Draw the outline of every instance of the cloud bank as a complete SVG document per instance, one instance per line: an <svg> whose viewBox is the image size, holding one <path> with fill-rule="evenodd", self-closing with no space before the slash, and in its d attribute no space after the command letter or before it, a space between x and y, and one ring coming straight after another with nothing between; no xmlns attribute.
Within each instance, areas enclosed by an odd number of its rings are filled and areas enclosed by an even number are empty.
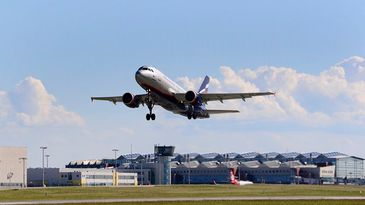
<svg viewBox="0 0 365 205"><path fill-rule="evenodd" d="M84 121L81 116L76 113L69 111L62 106L58 104L55 97L47 91L41 80L31 77L27 77L16 85L15 90L8 92L0 91L0 121L16 123L27 126L61 125L65 125L80 126L84 124Z"/></svg>
<svg viewBox="0 0 365 205"><path fill-rule="evenodd" d="M316 75L298 72L296 69L286 67L264 66L253 69L248 68L236 70L226 66L220 68L222 78L217 79L213 78L210 91L213 92L241 92L276 91L276 97L259 97L248 99L247 104L240 101L227 101L222 105L219 103L210 103L208 107L233 108L237 108L241 110L241 114L233 116L243 120L259 120L257 119L281 121L295 120L303 124L314 126L324 126L338 123L365 124L365 59L358 56L354 56L340 62ZM186 76L178 79L186 88L195 90L203 79L190 79Z"/></svg>

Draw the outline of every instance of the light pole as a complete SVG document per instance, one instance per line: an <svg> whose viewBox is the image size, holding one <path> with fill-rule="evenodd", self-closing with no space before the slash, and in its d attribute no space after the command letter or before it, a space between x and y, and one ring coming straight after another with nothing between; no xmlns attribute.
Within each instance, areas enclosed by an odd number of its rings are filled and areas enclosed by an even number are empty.
<svg viewBox="0 0 365 205"><path fill-rule="evenodd" d="M25 160L27 160L27 158L26 157L22 157L18 159L21 160L22 160L23 166L23 182L22 187L25 188L26 187L25 176Z"/></svg>
<svg viewBox="0 0 365 205"><path fill-rule="evenodd" d="M117 157L117 152L120 150L116 149L112 149L112 150L114 153L114 174L113 181L115 181L115 186L118 186L119 183L118 182L119 180L117 174L117 160L116 155Z"/></svg>
<svg viewBox="0 0 365 205"><path fill-rule="evenodd" d="M131 153L130 158L130 163L132 166L132 158L133 154L132 156L133 152L133 146L131 143L130 148L130 155ZM133 171L135 169L134 165L133 167Z"/></svg>
<svg viewBox="0 0 365 205"><path fill-rule="evenodd" d="M48 160L50 156L51 155L46 154L48 155L45 155L46 159L46 166L48 169Z"/></svg>
<svg viewBox="0 0 365 205"><path fill-rule="evenodd" d="M143 182L144 178L143 167L143 159L141 159L140 162L140 169L141 177L141 181L140 185L143 185L144 180Z"/></svg>
<svg viewBox="0 0 365 205"><path fill-rule="evenodd" d="M41 146L40 149L42 149L42 186L45 187L45 180L44 177L45 179L44 164L44 153L46 148L47 150L47 147L45 146Z"/></svg>
<svg viewBox="0 0 365 205"><path fill-rule="evenodd" d="M191 178L190 170L191 172L190 167L190 154L187 154L188 166L188 183L190 186L190 179L191 181L190 176Z"/></svg>
<svg viewBox="0 0 365 205"><path fill-rule="evenodd" d="M238 164L238 180L241 180L240 171L240 166L241 162L236 163ZM245 178L244 180L246 180Z"/></svg>
<svg viewBox="0 0 365 205"><path fill-rule="evenodd" d="M114 153L114 167L116 170L117 166L117 160L116 156L118 151L120 151L118 149L114 149L112 150Z"/></svg>

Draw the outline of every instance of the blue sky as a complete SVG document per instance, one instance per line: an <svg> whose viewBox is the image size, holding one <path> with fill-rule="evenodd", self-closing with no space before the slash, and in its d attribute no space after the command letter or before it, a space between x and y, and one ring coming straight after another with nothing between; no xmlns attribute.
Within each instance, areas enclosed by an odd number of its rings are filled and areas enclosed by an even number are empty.
<svg viewBox="0 0 365 205"><path fill-rule="evenodd" d="M28 147L30 166L40 166L40 145L48 145L52 166L62 166L70 160L109 157L113 156L111 149L117 147L124 153L128 153L132 143L136 152L151 153L153 144L176 144L178 152L195 152L302 151L341 151L365 157L365 151L353 145L365 143L362 137L365 130L362 123L364 119L361 92L364 80L349 77L349 70L355 70L361 74L364 64L362 60L365 55L365 28L362 23L365 18L365 3L360 1L129 1L0 1L0 106L5 114L0 114L0 145ZM283 97L228 103L223 108L240 107L242 114L237 117L220 117L204 121L190 121L157 108L158 121L146 123L144 117L147 109L130 109L122 105L114 106L108 103L90 103L90 95L120 95L127 91L135 93L143 92L134 80L134 74L138 66L153 65L184 86L199 84L199 78L207 74L218 80L211 85L211 91L247 91L251 89L283 91ZM42 110L45 106L36 102L48 102L51 112ZM342 69L330 69L337 64L345 70L346 78L341 75ZM275 76L281 76L284 82L279 79L268 81ZM238 75L241 79L233 79L230 73ZM323 82L323 84L312 86L311 82ZM249 73L262 77L250 78ZM317 144L318 139L325 141ZM302 142L300 146L294 142Z"/></svg>

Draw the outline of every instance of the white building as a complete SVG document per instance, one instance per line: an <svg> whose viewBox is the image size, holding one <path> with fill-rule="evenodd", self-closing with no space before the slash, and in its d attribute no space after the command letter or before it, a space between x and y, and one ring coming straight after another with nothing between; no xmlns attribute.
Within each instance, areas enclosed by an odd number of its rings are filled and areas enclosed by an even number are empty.
<svg viewBox="0 0 365 205"><path fill-rule="evenodd" d="M78 169L68 168L63 169L55 168L45 168L45 185L48 186L124 186L137 185L137 173L131 173L117 172L113 169L100 169L88 168L84 169L82 168ZM30 168L28 171L28 186L42 186L42 168Z"/></svg>
<svg viewBox="0 0 365 205"><path fill-rule="evenodd" d="M27 147L0 147L0 188L9 187L22 187L26 185L27 177L27 159L26 161L27 153Z"/></svg>

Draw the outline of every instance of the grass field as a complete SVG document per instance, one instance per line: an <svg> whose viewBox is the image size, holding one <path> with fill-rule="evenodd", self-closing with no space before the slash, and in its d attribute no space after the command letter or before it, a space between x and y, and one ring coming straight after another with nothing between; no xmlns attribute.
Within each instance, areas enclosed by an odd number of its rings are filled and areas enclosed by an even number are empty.
<svg viewBox="0 0 365 205"><path fill-rule="evenodd" d="M365 203L364 201L349 200L347 201L339 200L337 201L214 201L192 202L159 202L137 203L112 203L102 204L105 205L157 205L243 205L296 205L348 205L364 205ZM75 205L81 205L81 204L72 204ZM88 204L91 205L96 205L94 204ZM82 205L86 205L87 204L83 204Z"/></svg>
<svg viewBox="0 0 365 205"><path fill-rule="evenodd" d="M71 187L49 188L36 188L9 190L0 190L0 201L16 201L39 200L53 200L84 199L104 199L127 198L159 198L164 197L168 198L175 197L218 197L241 196L365 196L365 186L339 186L297 185L254 185L248 186L216 185L198 185L194 186L163 186L141 187ZM215 201L213 204L219 203Z"/></svg>

